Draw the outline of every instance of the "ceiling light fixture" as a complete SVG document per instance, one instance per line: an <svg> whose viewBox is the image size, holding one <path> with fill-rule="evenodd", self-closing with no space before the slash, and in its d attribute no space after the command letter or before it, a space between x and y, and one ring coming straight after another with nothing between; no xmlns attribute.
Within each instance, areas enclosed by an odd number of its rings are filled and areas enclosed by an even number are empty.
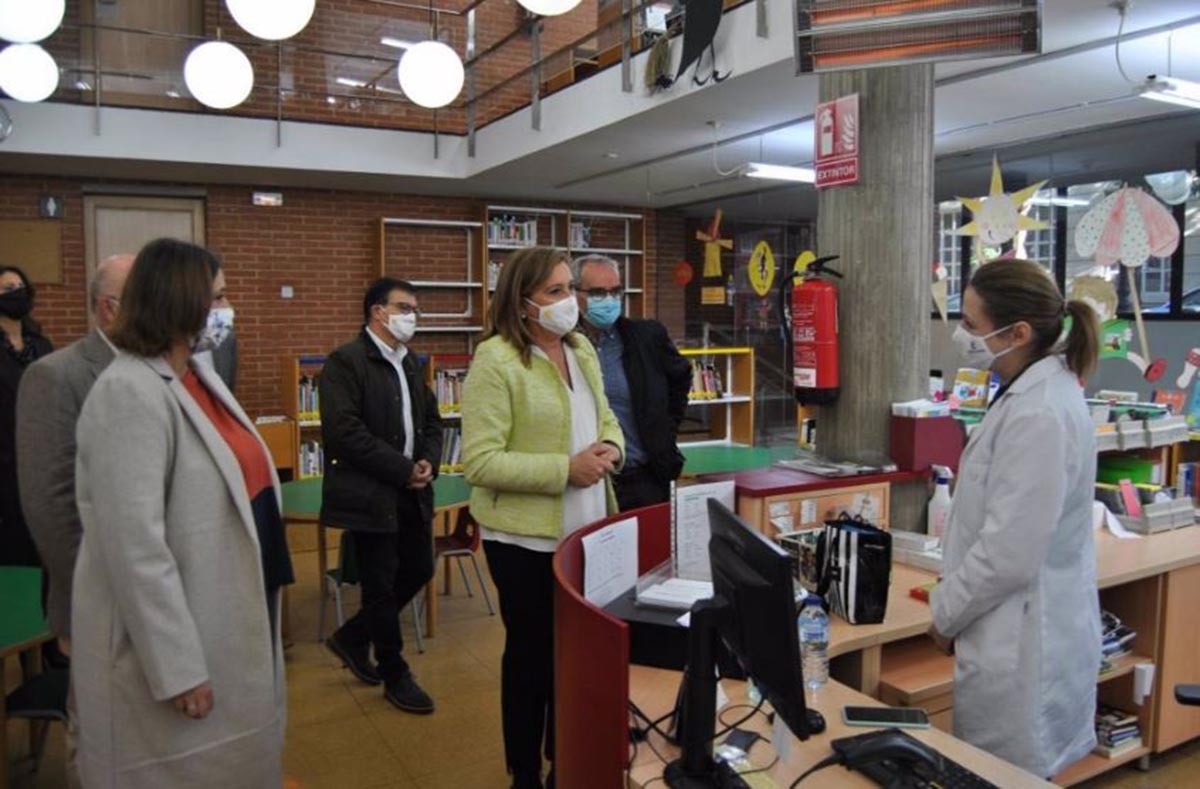
<svg viewBox="0 0 1200 789"><path fill-rule="evenodd" d="M423 41L406 50L399 60L398 80L405 95L417 105L431 109L443 107L454 101L463 87L465 73L462 61L454 50L447 45L438 41Z"/></svg>
<svg viewBox="0 0 1200 789"><path fill-rule="evenodd" d="M380 44L386 46L399 49L406 50L414 46L414 42L386 36L380 39Z"/></svg>
<svg viewBox="0 0 1200 789"><path fill-rule="evenodd" d="M312 18L316 0L225 0L228 10L238 24L249 33L257 38L274 41L290 38L301 32Z"/></svg>
<svg viewBox="0 0 1200 789"><path fill-rule="evenodd" d="M31 103L43 101L51 96L59 85L59 72L58 67L52 56L38 44L10 44L0 52L0 88L13 99L23 102Z"/></svg>
<svg viewBox="0 0 1200 789"><path fill-rule="evenodd" d="M1150 75L1137 89L1138 94L1143 98L1169 103L1194 109L1200 109L1200 83L1194 82L1173 77Z"/></svg>
<svg viewBox="0 0 1200 789"><path fill-rule="evenodd" d="M65 10L65 0L0 0L0 38L15 43L35 43L48 37L58 29L62 22Z"/></svg>
<svg viewBox="0 0 1200 789"><path fill-rule="evenodd" d="M242 103L249 95L253 87L254 74L252 65L244 53L232 44L222 41L211 41L199 45L190 52L184 64L184 79L188 89L196 100L213 109L229 109Z"/></svg>
<svg viewBox="0 0 1200 789"><path fill-rule="evenodd" d="M1056 196L1049 197L1033 197L1028 200L1029 204L1035 206L1074 207L1082 207L1090 205L1092 201L1082 198Z"/></svg>
<svg viewBox="0 0 1200 789"><path fill-rule="evenodd" d="M519 4L531 13L543 16L555 16L565 14L578 6L581 0L518 0Z"/></svg>
<svg viewBox="0 0 1200 789"><path fill-rule="evenodd" d="M367 87L367 82L362 80L346 77L338 77L334 80L339 85L356 88L363 88Z"/></svg>
<svg viewBox="0 0 1200 789"><path fill-rule="evenodd" d="M746 177L797 182L811 183L815 182L815 170L808 168L751 162L740 167L740 174Z"/></svg>

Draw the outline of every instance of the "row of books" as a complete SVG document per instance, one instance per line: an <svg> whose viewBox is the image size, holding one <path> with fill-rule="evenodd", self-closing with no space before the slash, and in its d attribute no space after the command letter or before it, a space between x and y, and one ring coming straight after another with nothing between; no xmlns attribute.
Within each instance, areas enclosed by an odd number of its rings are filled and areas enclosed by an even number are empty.
<svg viewBox="0 0 1200 789"><path fill-rule="evenodd" d="M690 400L708 400L719 399L725 396L722 379L714 364L693 360L691 364L692 368L692 384L688 396Z"/></svg>
<svg viewBox="0 0 1200 789"><path fill-rule="evenodd" d="M463 472L462 455L462 436L460 427L444 427L443 432L443 443L440 464L440 474L457 474Z"/></svg>
<svg viewBox="0 0 1200 789"><path fill-rule="evenodd" d="M1179 463L1177 471L1177 489L1180 496L1190 498L1196 507L1200 507L1200 484L1198 480L1200 476L1200 463L1196 462Z"/></svg>
<svg viewBox="0 0 1200 789"><path fill-rule="evenodd" d="M512 216L502 216L489 220L487 230L489 244L517 245L522 246L533 246L537 244L537 219L521 221Z"/></svg>
<svg viewBox="0 0 1200 789"><path fill-rule="evenodd" d="M299 380L298 391L298 419L303 420L314 420L319 419L320 402L319 387L319 373L312 376L302 375Z"/></svg>
<svg viewBox="0 0 1200 789"><path fill-rule="evenodd" d="M1131 653L1137 633L1126 625L1115 615L1106 611L1102 611L1102 654L1103 660L1111 665L1111 661Z"/></svg>
<svg viewBox="0 0 1200 789"><path fill-rule="evenodd" d="M1097 710L1095 720L1097 743L1093 753L1112 758L1124 752L1136 749L1142 746L1140 723L1136 716L1118 708L1100 705Z"/></svg>
<svg viewBox="0 0 1200 789"><path fill-rule="evenodd" d="M457 370L438 370L435 375L434 388L438 403L440 414L459 413L462 400L462 389L467 373L465 369Z"/></svg>
<svg viewBox="0 0 1200 789"><path fill-rule="evenodd" d="M301 443L298 470L298 476L303 477L318 476L323 474L324 466L324 452L322 444L316 440Z"/></svg>

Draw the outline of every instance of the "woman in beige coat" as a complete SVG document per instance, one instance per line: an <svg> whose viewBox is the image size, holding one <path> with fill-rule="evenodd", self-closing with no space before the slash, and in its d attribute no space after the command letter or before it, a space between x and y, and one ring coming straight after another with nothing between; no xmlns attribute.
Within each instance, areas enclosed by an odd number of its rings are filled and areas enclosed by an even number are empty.
<svg viewBox="0 0 1200 789"><path fill-rule="evenodd" d="M161 240L149 243L138 256L122 294L120 314L110 337L120 352L95 385L83 407L78 428L77 493L84 534L74 577L72 678L80 716L79 768L84 787L106 789L232 787L280 787L286 689L279 632L279 590L292 577L278 507L278 485L265 447L233 397L209 366L191 363L192 352L217 343L228 326L228 310L210 310L217 260L206 250L184 242Z"/></svg>

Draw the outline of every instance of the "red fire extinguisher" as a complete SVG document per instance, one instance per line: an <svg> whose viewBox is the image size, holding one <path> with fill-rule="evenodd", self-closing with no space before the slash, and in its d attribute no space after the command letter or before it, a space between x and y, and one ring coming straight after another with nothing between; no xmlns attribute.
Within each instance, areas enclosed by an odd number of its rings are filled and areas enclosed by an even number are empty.
<svg viewBox="0 0 1200 789"><path fill-rule="evenodd" d="M793 385L795 398L801 405L827 405L836 401L839 393L839 344L838 287L829 277L843 277L838 271L825 267L828 262L838 259L837 254L816 259L802 272L796 272L782 283L781 299L786 296L787 286L797 278L802 280L791 288L790 340L793 370Z"/></svg>

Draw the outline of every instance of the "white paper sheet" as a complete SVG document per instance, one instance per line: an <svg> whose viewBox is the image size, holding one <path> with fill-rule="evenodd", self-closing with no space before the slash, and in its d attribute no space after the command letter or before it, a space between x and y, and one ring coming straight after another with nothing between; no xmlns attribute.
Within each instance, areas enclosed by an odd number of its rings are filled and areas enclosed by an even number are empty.
<svg viewBox="0 0 1200 789"><path fill-rule="evenodd" d="M679 487L676 492L674 530L672 544L673 557L679 577L696 580L711 580L711 570L708 553L708 545L711 537L708 513L708 499L715 498L731 510L735 512L735 483L731 481Z"/></svg>
<svg viewBox="0 0 1200 789"><path fill-rule="evenodd" d="M603 607L635 585L637 581L638 559L638 519L634 517L613 523L586 536L582 539L584 555L584 593L587 600L595 605Z"/></svg>
<svg viewBox="0 0 1200 789"><path fill-rule="evenodd" d="M1116 537L1120 539L1138 539L1142 536L1128 530L1121 524L1119 520L1102 502L1096 501L1093 505L1093 529L1099 529L1104 526Z"/></svg>

